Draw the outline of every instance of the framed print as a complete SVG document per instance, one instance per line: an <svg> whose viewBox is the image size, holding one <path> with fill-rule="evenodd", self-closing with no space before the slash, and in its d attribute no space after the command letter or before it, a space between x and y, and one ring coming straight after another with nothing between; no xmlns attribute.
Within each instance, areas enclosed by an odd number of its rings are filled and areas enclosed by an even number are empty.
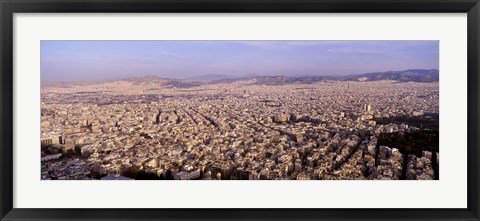
<svg viewBox="0 0 480 221"><path fill-rule="evenodd" d="M2 128L1 139L1 220L89 220L118 219L199 220L222 219L240 220L381 219L421 220L426 219L479 220L478 194L478 98L479 90L478 1L336 1L175 1L14 1L2 0L1 5Z"/></svg>

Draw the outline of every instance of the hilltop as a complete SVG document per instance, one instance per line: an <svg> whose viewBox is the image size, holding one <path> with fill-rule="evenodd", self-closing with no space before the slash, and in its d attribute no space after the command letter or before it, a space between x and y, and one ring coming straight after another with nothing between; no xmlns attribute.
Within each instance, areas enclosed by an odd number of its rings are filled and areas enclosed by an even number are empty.
<svg viewBox="0 0 480 221"><path fill-rule="evenodd" d="M299 84L309 84L324 81L360 81L358 82L370 81L391 80L401 82L439 82L439 70L435 69L409 69L402 71L397 71L375 72L342 76L286 76L282 75L270 76L253 76L236 78L232 78L225 75L214 75L195 77L188 79L180 79L164 78L152 75L140 77L136 77L119 80L114 81L119 81L130 82L134 84L157 84L165 87L184 88L188 88L195 87L207 84L222 84L243 81L248 81L255 85L276 85ZM87 85L110 82L112 81L95 81L64 82L56 82L42 83L42 86L48 86L67 87L75 85Z"/></svg>

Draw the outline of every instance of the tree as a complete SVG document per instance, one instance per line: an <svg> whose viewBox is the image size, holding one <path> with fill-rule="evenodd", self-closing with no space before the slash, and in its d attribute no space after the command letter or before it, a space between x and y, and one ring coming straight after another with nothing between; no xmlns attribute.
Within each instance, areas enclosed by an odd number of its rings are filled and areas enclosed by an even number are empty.
<svg viewBox="0 0 480 221"><path fill-rule="evenodd" d="M134 179L136 179L137 175L139 172L140 167L138 166L133 166L126 168L122 169L121 174L123 176L128 177Z"/></svg>
<svg viewBox="0 0 480 221"><path fill-rule="evenodd" d="M173 179L173 175L171 171L172 170L167 170L165 175L165 179L168 180L172 180Z"/></svg>

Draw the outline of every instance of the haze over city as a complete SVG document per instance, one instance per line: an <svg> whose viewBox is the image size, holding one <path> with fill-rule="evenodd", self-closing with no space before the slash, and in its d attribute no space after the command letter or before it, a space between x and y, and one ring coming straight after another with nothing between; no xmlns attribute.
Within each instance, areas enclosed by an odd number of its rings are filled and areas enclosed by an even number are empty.
<svg viewBox="0 0 480 221"><path fill-rule="evenodd" d="M237 78L249 76L270 76L274 75L293 76L331 76L355 74L370 72L393 71L412 69L438 69L439 63L438 53L439 47L439 41L54 41L41 41L41 83L55 81L82 81L111 80L147 76L156 76L164 78L184 79L197 78L204 76L215 75L219 78Z"/></svg>

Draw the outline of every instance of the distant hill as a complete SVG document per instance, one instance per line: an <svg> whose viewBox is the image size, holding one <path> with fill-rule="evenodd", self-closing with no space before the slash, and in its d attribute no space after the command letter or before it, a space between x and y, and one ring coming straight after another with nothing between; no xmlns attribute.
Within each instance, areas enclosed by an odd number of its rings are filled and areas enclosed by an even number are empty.
<svg viewBox="0 0 480 221"><path fill-rule="evenodd" d="M178 80L170 80L166 82L162 85L169 87L182 88L188 88L200 86L204 84L203 82L194 81Z"/></svg>
<svg viewBox="0 0 480 221"><path fill-rule="evenodd" d="M408 69L410 70L398 71L376 72L343 76L270 76L260 76L249 78L216 80L209 83L229 83L242 80L253 80L255 85L275 85L298 84L309 84L327 80L348 81L368 81L391 80L402 82L439 82L439 71L435 69L428 70L424 69Z"/></svg>
<svg viewBox="0 0 480 221"><path fill-rule="evenodd" d="M342 80L336 77L322 76L298 76L294 77L290 76L258 76L254 77L249 77L233 79L225 79L208 82L211 84L228 83L239 81L254 81L253 85L254 84L259 85L274 85L297 84L306 84L313 83L326 80Z"/></svg>
<svg viewBox="0 0 480 221"><path fill-rule="evenodd" d="M149 75L150 76L135 77L123 79L121 80L126 81L137 83L147 83L162 82L162 83L167 81L171 79L166 78L162 78L157 76Z"/></svg>
<svg viewBox="0 0 480 221"><path fill-rule="evenodd" d="M328 80L332 80L336 79L334 77L316 76L305 76L299 77L277 76L261 76L259 77L255 77L255 84L262 85L275 85L296 84L307 84Z"/></svg>
<svg viewBox="0 0 480 221"><path fill-rule="evenodd" d="M354 81L368 81L389 80L393 80L403 82L439 82L439 71L436 69L432 69L428 70L424 69L408 69L410 70L399 71L377 72L367 73L355 75L350 75L343 78L343 80Z"/></svg>
<svg viewBox="0 0 480 221"><path fill-rule="evenodd" d="M206 75L198 76L193 77L185 78L185 80L202 81L210 81L219 80L228 79L232 78L226 75L214 74L210 75Z"/></svg>
<svg viewBox="0 0 480 221"><path fill-rule="evenodd" d="M239 78L230 78L225 75L207 75L186 79L179 79L163 78L156 76L151 76L137 77L120 80L132 82L135 84L146 83L163 85L167 87L186 88L196 87L206 84L219 84L230 83L240 81L250 81L255 85L275 85L298 84L309 84L327 80L344 81L369 81L390 80L402 82L439 82L439 71L436 69L408 69L410 70L398 71L375 72L342 76L256 76L252 75ZM42 83L42 86L59 86L66 87L76 85L85 85L103 82L108 82L106 81L100 81L96 82L90 81L86 81L82 82L58 82Z"/></svg>
<svg viewBox="0 0 480 221"><path fill-rule="evenodd" d="M156 76L146 76L144 77L138 77L126 79L123 81L127 81L135 83L150 83L159 84L163 86L170 87L183 88L187 88L196 87L201 85L205 83L197 81L178 79L163 78Z"/></svg>

